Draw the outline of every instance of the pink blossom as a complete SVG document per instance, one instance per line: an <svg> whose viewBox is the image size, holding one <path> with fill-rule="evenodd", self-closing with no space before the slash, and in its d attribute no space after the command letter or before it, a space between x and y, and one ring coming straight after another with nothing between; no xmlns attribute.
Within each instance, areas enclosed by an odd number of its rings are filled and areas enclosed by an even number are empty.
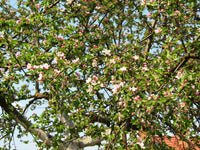
<svg viewBox="0 0 200 150"><path fill-rule="evenodd" d="M98 66L97 65L97 62L94 58L92 65L94 67Z"/></svg>
<svg viewBox="0 0 200 150"><path fill-rule="evenodd" d="M136 101L138 101L140 98L140 96L138 96L133 99Z"/></svg>
<svg viewBox="0 0 200 150"><path fill-rule="evenodd" d="M120 122L122 120L121 117L121 112L118 112L119 116L118 118Z"/></svg>
<svg viewBox="0 0 200 150"><path fill-rule="evenodd" d="M38 69L40 67L36 65L35 66L34 64L33 69Z"/></svg>
<svg viewBox="0 0 200 150"><path fill-rule="evenodd" d="M35 4L35 5L39 10L40 8L40 4Z"/></svg>
<svg viewBox="0 0 200 150"><path fill-rule="evenodd" d="M114 76L111 76L111 80L110 83L112 84L116 83L116 80Z"/></svg>
<svg viewBox="0 0 200 150"><path fill-rule="evenodd" d="M165 96L168 95L168 92L164 92L163 96L164 94Z"/></svg>
<svg viewBox="0 0 200 150"><path fill-rule="evenodd" d="M114 86L113 84L113 89L112 90L113 94L116 94L119 89L120 89L120 85L115 84Z"/></svg>
<svg viewBox="0 0 200 150"><path fill-rule="evenodd" d="M43 65L39 65L39 68L42 69L44 68Z"/></svg>
<svg viewBox="0 0 200 150"><path fill-rule="evenodd" d="M145 71L149 71L149 69L145 66L146 67L142 67L142 70Z"/></svg>
<svg viewBox="0 0 200 150"><path fill-rule="evenodd" d="M156 34L161 33L163 31L159 28L156 28L154 31Z"/></svg>
<svg viewBox="0 0 200 150"><path fill-rule="evenodd" d="M98 76L97 78L94 74L93 78L96 80L98 80Z"/></svg>
<svg viewBox="0 0 200 150"><path fill-rule="evenodd" d="M137 144L140 145L141 149L145 149L144 143L143 142L140 137L137 137Z"/></svg>
<svg viewBox="0 0 200 150"><path fill-rule="evenodd" d="M93 86L88 86L88 89L86 91L90 93L93 91Z"/></svg>
<svg viewBox="0 0 200 150"><path fill-rule="evenodd" d="M134 58L132 59L138 60L140 58L138 57L140 56L136 55L132 57Z"/></svg>
<svg viewBox="0 0 200 150"><path fill-rule="evenodd" d="M48 69L50 68L50 64L49 66L46 62L44 65L43 63L43 68L47 70Z"/></svg>
<svg viewBox="0 0 200 150"><path fill-rule="evenodd" d="M20 54L16 54L16 58L20 57L22 55Z"/></svg>
<svg viewBox="0 0 200 150"><path fill-rule="evenodd" d="M58 74L61 72L57 69L54 69L54 72Z"/></svg>
<svg viewBox="0 0 200 150"><path fill-rule="evenodd" d="M192 85L192 88L195 89L195 85Z"/></svg>
<svg viewBox="0 0 200 150"><path fill-rule="evenodd" d="M30 23L30 19L28 18L26 18L26 20L29 24Z"/></svg>
<svg viewBox="0 0 200 150"><path fill-rule="evenodd" d="M121 70L123 72L127 71L127 68L123 66L123 67L118 70Z"/></svg>
<svg viewBox="0 0 200 150"><path fill-rule="evenodd" d="M119 86L124 87L126 83L125 82L121 82L120 81Z"/></svg>
<svg viewBox="0 0 200 150"><path fill-rule="evenodd" d="M177 79L181 79L183 75L183 73L182 72L178 72L176 76Z"/></svg>
<svg viewBox="0 0 200 150"><path fill-rule="evenodd" d="M185 103L182 102L180 103L179 104L182 109L185 105Z"/></svg>
<svg viewBox="0 0 200 150"><path fill-rule="evenodd" d="M40 71L38 80L41 81L42 81L43 76L43 72L41 72Z"/></svg>
<svg viewBox="0 0 200 150"><path fill-rule="evenodd" d="M181 15L180 11L176 10L174 15Z"/></svg>
<svg viewBox="0 0 200 150"><path fill-rule="evenodd" d="M146 4L146 0L142 0L141 5L145 5Z"/></svg>
<svg viewBox="0 0 200 150"><path fill-rule="evenodd" d="M91 81L92 85L96 85L97 84L95 80L93 80Z"/></svg>
<svg viewBox="0 0 200 150"><path fill-rule="evenodd" d="M54 56L54 61L57 65L58 63L57 59L59 58L55 57Z"/></svg>
<svg viewBox="0 0 200 150"><path fill-rule="evenodd" d="M29 62L27 65L27 69L29 70L33 68L31 64Z"/></svg>
<svg viewBox="0 0 200 150"><path fill-rule="evenodd" d="M63 52L59 52L58 51L57 56L63 59L65 59L65 54Z"/></svg>
<svg viewBox="0 0 200 150"><path fill-rule="evenodd" d="M17 20L16 23L18 25L22 23L20 20Z"/></svg>

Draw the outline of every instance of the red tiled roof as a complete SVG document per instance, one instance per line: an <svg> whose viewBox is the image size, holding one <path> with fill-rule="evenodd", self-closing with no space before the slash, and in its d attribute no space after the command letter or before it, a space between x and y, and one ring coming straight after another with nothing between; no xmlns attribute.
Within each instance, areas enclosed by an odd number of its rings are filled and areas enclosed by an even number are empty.
<svg viewBox="0 0 200 150"><path fill-rule="evenodd" d="M167 136L163 137L162 139L158 136L154 136L156 137L152 137L152 140L156 143L162 142L166 143L169 147L175 148L175 150L185 150L189 148L189 146L187 142L181 141L179 137L177 136L172 136L168 138ZM191 149L196 150L200 150L200 147L194 145L194 141L191 141L190 139L191 145L189 145L193 147L190 147ZM140 137L141 139L145 139L147 133L143 132L140 131ZM200 140L199 143L200 145ZM139 140L138 142L140 142Z"/></svg>
<svg viewBox="0 0 200 150"><path fill-rule="evenodd" d="M169 147L175 148L175 150L184 150L188 148L189 148L189 147L188 143L180 140L178 136L173 136L169 138L167 137L163 137L163 140L161 140L161 138L157 136L158 137L154 137L154 141L157 142L162 142L166 143ZM200 148L196 146L194 146L194 142L191 142L191 146L193 147L190 147L194 150L200 150Z"/></svg>

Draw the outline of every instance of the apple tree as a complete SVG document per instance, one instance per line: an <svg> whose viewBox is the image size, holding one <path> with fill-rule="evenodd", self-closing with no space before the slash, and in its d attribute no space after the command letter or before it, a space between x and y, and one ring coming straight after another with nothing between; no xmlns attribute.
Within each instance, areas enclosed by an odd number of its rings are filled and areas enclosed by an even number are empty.
<svg viewBox="0 0 200 150"><path fill-rule="evenodd" d="M41 149L80 150L86 147L97 145L105 149L166 149L170 148L163 142L157 143L151 139L156 136L160 137L173 135L177 135L182 140L188 143L189 147L199 146L200 124L200 40L200 19L199 12L200 4L198 0L78 0L18 0L15 6L10 5L9 1L1 0L0 5L0 83L0 105L1 109L0 126L0 139L4 141L4 149L10 149L10 145L16 130L20 131L17 136L22 139L29 133L33 135L36 145ZM42 105L46 107L40 115L36 112L32 115L27 117L27 111L36 109ZM146 135L142 143L138 143L138 137L141 131L145 131ZM17 104L21 102L25 103L24 108Z"/></svg>

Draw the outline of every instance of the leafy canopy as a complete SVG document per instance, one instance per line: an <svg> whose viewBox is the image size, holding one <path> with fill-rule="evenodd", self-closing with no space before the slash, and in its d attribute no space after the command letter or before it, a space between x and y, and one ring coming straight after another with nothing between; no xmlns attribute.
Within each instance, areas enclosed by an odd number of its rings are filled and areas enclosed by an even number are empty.
<svg viewBox="0 0 200 150"><path fill-rule="evenodd" d="M200 98L199 94L200 84L200 53L199 0L189 0L79 0L25 0L18 0L17 6L12 6L5 0L1 0L0 7L0 82L1 110L0 126L1 138L5 144L4 149L10 149L10 144L15 128L19 130L18 138L23 138L27 133L31 133L35 138L37 146L41 148L64 149L70 148L79 149L94 145L100 145L105 141L104 149L137 149L144 148L151 149L168 148L162 141L156 145L152 139L154 136L177 135L191 147L198 146L200 118ZM38 108L43 103L46 107L41 115L36 113L31 116L26 116L26 110ZM136 144L139 131L147 132L143 145ZM13 104L25 102L25 108Z"/></svg>

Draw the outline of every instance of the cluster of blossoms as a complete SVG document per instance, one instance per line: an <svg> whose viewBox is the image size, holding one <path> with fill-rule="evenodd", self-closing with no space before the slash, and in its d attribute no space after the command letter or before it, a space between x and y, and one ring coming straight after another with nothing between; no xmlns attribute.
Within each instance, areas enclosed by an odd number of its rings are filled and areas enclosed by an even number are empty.
<svg viewBox="0 0 200 150"><path fill-rule="evenodd" d="M143 63L144 67L142 67L142 70L145 71L149 71L149 69L147 67L147 63Z"/></svg>
<svg viewBox="0 0 200 150"><path fill-rule="evenodd" d="M86 81L87 84L91 83L93 85L100 84L100 80L99 82L98 77L94 76L91 78L90 76Z"/></svg>
<svg viewBox="0 0 200 150"><path fill-rule="evenodd" d="M92 78L90 77L87 78L86 83L86 84L90 84L88 86L87 92L91 93L93 90L95 85L100 84L100 82L98 78L99 77L93 76Z"/></svg>
<svg viewBox="0 0 200 150"><path fill-rule="evenodd" d="M139 56L138 55L134 55L133 58L134 60L138 60L139 58Z"/></svg>
<svg viewBox="0 0 200 150"><path fill-rule="evenodd" d="M154 31L156 34L161 33L163 31L159 28L156 28Z"/></svg>
<svg viewBox="0 0 200 150"><path fill-rule="evenodd" d="M37 65L33 65L33 66L29 63L27 64L27 68L28 70L35 69L44 69L48 70L50 67L50 65L46 63L42 65L38 65L37 67Z"/></svg>
<svg viewBox="0 0 200 150"><path fill-rule="evenodd" d="M58 58L63 59L65 59L66 58L64 53L62 52L58 52L57 55L57 57L54 57L54 61L57 65L58 64L58 60L57 62Z"/></svg>
<svg viewBox="0 0 200 150"><path fill-rule="evenodd" d="M127 103L122 101L124 100L121 98L119 100L119 106L126 107L127 105Z"/></svg>
<svg viewBox="0 0 200 150"><path fill-rule="evenodd" d="M120 87L123 87L127 84L125 82L121 82L118 84L114 84L112 90L113 94L115 94L119 91Z"/></svg>
<svg viewBox="0 0 200 150"><path fill-rule="evenodd" d="M110 56L111 54L111 52L110 54L111 50L104 49L102 52L106 55Z"/></svg>
<svg viewBox="0 0 200 150"><path fill-rule="evenodd" d="M176 76L177 79L181 79L184 73L185 72L181 70L181 71L178 72Z"/></svg>

